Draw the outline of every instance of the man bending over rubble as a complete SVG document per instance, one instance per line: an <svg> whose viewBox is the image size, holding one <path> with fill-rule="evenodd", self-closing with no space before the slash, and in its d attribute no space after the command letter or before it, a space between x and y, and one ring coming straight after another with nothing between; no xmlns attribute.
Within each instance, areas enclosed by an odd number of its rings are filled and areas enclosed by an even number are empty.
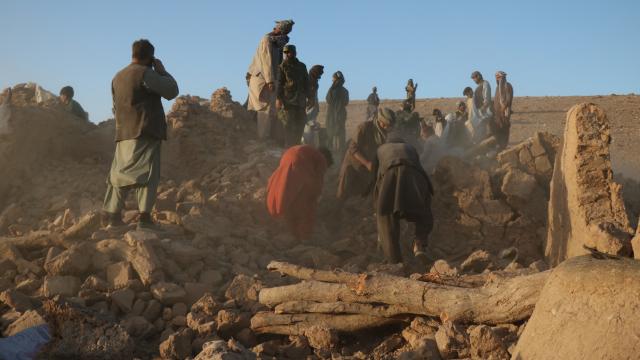
<svg viewBox="0 0 640 360"><path fill-rule="evenodd" d="M402 261L400 246L400 220L404 219L409 222L415 223L415 239L413 245L413 254L423 262L428 260L425 249L429 235L433 227L433 218L431 210L431 200L433 193L433 188L430 180L422 166L416 149L397 136L390 135L386 143L378 148L375 164L377 179L374 191L374 200L379 238L386 260L390 263L398 263Z"/></svg>
<svg viewBox="0 0 640 360"><path fill-rule="evenodd" d="M155 203L157 187L160 179L160 153L162 140L166 140L167 125L161 97L170 100L178 95L178 85L172 76L168 73L160 60L154 57L154 46L145 38L132 43L132 62L116 74L112 81L113 106L116 124L116 149L107 183L107 188L103 208L108 226L122 225L121 212L129 190L135 190L140 214L138 225L138 229L155 229L150 213Z"/></svg>
<svg viewBox="0 0 640 360"><path fill-rule="evenodd" d="M296 240L301 241L308 240L312 232L315 221L317 201L322 191L324 175L328 167L332 165L333 161L331 153L327 148L316 149L308 145L298 145L290 148L283 154L279 166L271 176L268 183L266 200L269 214L275 218L284 217L287 224Z"/></svg>

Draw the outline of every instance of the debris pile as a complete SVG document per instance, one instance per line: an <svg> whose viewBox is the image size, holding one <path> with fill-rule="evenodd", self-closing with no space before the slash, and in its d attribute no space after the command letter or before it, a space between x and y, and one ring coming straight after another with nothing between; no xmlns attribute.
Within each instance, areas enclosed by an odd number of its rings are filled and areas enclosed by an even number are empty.
<svg viewBox="0 0 640 360"><path fill-rule="evenodd" d="M559 140L553 135L546 133L537 133L530 139L499 154L496 162L483 166L471 164L458 158L451 157L445 158L438 164L433 177L435 192L433 203L435 227L430 239L429 249L441 258L457 260L460 265L470 253L480 250L496 255L506 248L513 248L518 262L525 266L540 259L542 255L541 250L546 234L547 203L549 198L549 184L553 170L552 164L558 149Z"/></svg>
<svg viewBox="0 0 640 360"><path fill-rule="evenodd" d="M13 135L0 138L1 162L13 175L0 179L0 330L5 338L38 324L49 323L52 339L44 350L61 358L72 354L86 358L105 359L109 353L141 358L194 359L317 358L383 359L462 358L509 358L550 272L542 259L553 165L561 151L558 139L544 132L498 155L497 160L481 163L445 157L432 176L437 191L433 203L436 225L428 247L437 260L428 269L410 259L405 266L382 264L381 254L376 249L376 228L370 199L353 199L342 205L334 200L337 166L330 170L319 208L318 224L311 241L298 244L282 225L269 218L264 206L266 181L278 164L282 150L256 140L253 117L224 88L214 91L210 100L192 96L179 96L168 115L169 141L163 144L163 173L153 217L164 231L157 233L134 230L138 214L134 201L127 201L123 229L102 229L99 211L113 149L113 120L97 125L75 123L56 108L32 101L36 93L21 89L11 106Z"/></svg>

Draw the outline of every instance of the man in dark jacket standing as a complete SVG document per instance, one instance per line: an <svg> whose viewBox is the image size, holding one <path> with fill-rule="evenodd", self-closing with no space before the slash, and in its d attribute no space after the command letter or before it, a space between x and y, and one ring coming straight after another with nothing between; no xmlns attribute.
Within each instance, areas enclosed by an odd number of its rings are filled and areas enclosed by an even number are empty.
<svg viewBox="0 0 640 360"><path fill-rule="evenodd" d="M400 220L404 219L409 222L415 222L415 238L413 246L413 254L424 262L427 260L425 250L428 238L433 226L433 218L431 210L431 200L433 193L433 188L429 178L422 167L417 152L414 147L406 143L400 138L390 135L386 143L378 148L376 161L377 177L374 193L374 201L376 212L379 238L386 260L391 263L398 263L402 261L399 239L400 233Z"/></svg>
<svg viewBox="0 0 640 360"><path fill-rule="evenodd" d="M297 57L296 47L293 45L286 45L283 50L285 58L280 67L280 72L279 85L277 88L277 100L276 105L278 109L283 109L285 133L285 148L300 144L306 121L306 108L310 90L308 72L305 64L299 61Z"/></svg>
<svg viewBox="0 0 640 360"><path fill-rule="evenodd" d="M178 96L178 87L176 82L166 70L160 60L154 57L154 47L147 39L141 39L132 44L132 62L116 74L112 81L113 106L116 124L116 149L107 183L107 188L103 208L108 226L122 225L121 214L128 191L135 190L140 214L138 228L143 229L155 229L151 217L151 211L155 203L157 187L160 179L160 152L161 142L167 138L167 126L161 98L170 100Z"/></svg>

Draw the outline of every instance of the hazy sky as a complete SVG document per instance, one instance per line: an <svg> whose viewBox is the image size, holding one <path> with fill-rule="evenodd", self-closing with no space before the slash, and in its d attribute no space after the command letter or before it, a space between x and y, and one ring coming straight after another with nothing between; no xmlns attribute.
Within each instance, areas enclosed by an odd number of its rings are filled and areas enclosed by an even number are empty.
<svg viewBox="0 0 640 360"><path fill-rule="evenodd" d="M469 75L476 68L492 79L497 69L508 73L517 95L585 95L640 92L640 1L629 0L431 1L303 0L275 1L129 1L119 0L87 1L4 0L0 14L2 41L0 56L0 88L33 80L56 94L63 85L72 85L76 91L76 98L90 114L92 121L101 121L111 116L110 82L114 74L130 62L130 46L134 39L149 38L156 47L156 54L178 81L181 93L208 97L217 87L227 86L236 101L244 102L246 95L245 73L261 36L272 29L274 19L294 18L296 24L291 35L291 43L297 45L299 58L310 67L314 64L325 64L325 76L321 81L320 92L322 99L330 83L330 74L341 69L353 99L366 98L372 86L377 84L381 98L402 98L408 77L419 83L418 98L460 96L463 88L472 84Z"/></svg>

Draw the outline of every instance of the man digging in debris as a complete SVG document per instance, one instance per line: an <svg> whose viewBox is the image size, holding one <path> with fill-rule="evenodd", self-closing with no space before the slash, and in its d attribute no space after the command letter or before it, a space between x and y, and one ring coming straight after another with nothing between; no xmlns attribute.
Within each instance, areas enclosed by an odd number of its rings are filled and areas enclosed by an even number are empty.
<svg viewBox="0 0 640 360"><path fill-rule="evenodd" d="M284 123L285 135L285 148L300 144L306 121L306 108L310 90L309 81L309 76L307 70L306 65L298 60L296 48L294 45L286 45L283 51L285 55L285 59L280 66L280 76L277 91L277 107L281 112L282 119Z"/></svg>
<svg viewBox="0 0 640 360"><path fill-rule="evenodd" d="M257 126L258 138L262 139L266 139L270 137L275 139L282 135L281 125L275 119L275 112L276 86L278 82L279 72L278 68L283 59L282 54L283 47L290 41L288 35L292 30L294 24L294 20L277 21L273 31L265 35L260 42L248 70L247 74L249 89L248 110L252 110L257 112Z"/></svg>
<svg viewBox="0 0 640 360"><path fill-rule="evenodd" d="M379 240L386 260L390 263L398 263L402 261L400 246L400 220L404 219L409 222L415 223L415 239L413 245L413 252L415 256L425 263L429 260L425 252L428 238L433 226L433 218L431 210L431 200L433 193L433 188L430 180L422 166L416 149L391 133L386 143L378 147L375 165L377 176L374 191L374 201L377 221Z"/></svg>
<svg viewBox="0 0 640 360"><path fill-rule="evenodd" d="M362 196L368 192L368 187L375 179L375 174L373 171L373 162L375 158L378 147L385 143L388 131L394 126L396 118L394 112L387 108L381 108L378 113L376 120L370 120L360 124L355 135L350 142L344 158L340 172L337 194L337 198L341 201L345 201L350 197L358 195Z"/></svg>
<svg viewBox="0 0 640 360"><path fill-rule="evenodd" d="M60 91L60 101L64 109L68 112L83 120L88 121L88 114L77 101L73 99L74 95L74 89L70 86L64 86Z"/></svg>
<svg viewBox="0 0 640 360"><path fill-rule="evenodd" d="M171 100L178 95L178 86L175 80L166 70L162 62L154 57L154 47L146 38L133 42L132 51L132 63L117 73L112 82L113 105L116 124L116 149L107 183L107 188L103 208L109 226L122 225L121 214L128 191L135 190L140 214L138 227L142 229L156 229L151 219L151 211L155 203L157 189L160 177L160 158L161 142L167 138L167 126L161 98Z"/></svg>
<svg viewBox="0 0 640 360"><path fill-rule="evenodd" d="M308 145L298 145L290 148L283 154L279 166L271 176L268 183L266 201L269 214L275 218L283 217L295 239L299 241L309 240L315 223L317 201L322 191L324 175L328 167L332 165L333 161L330 151L325 148L316 149Z"/></svg>

